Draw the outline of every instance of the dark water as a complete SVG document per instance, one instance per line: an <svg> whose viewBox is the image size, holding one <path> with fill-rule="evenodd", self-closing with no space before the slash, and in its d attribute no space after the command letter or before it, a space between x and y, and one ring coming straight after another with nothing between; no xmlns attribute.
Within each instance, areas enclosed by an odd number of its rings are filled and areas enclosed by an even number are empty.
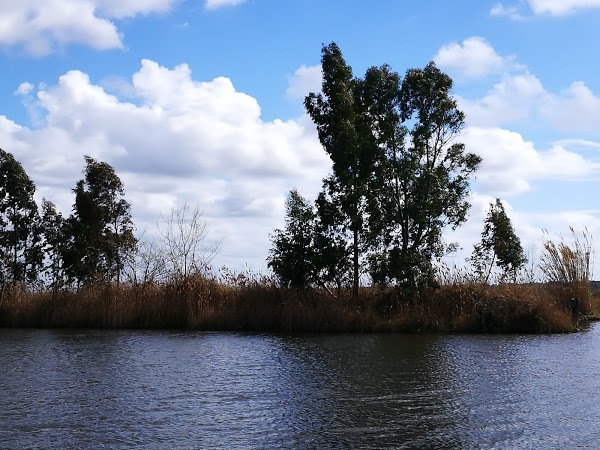
<svg viewBox="0 0 600 450"><path fill-rule="evenodd" d="M113 331L63 331L0 330L0 448L55 448L59 449L110 448L166 449L171 448L283 448L316 449L357 448L540 449L600 448L600 324L572 335L538 336L287 335Z"/></svg>

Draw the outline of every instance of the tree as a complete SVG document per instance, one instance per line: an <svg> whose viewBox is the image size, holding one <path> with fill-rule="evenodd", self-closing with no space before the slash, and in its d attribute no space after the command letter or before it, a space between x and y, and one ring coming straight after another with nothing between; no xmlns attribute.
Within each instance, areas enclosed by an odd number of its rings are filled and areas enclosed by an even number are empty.
<svg viewBox="0 0 600 450"><path fill-rule="evenodd" d="M66 250L66 246L69 240L68 225L66 220L61 213L56 210L56 206L50 201L44 198L41 207L42 214L41 218L43 242L43 252L46 260L45 271L51 289L55 292L62 287L66 283L64 270L63 257Z"/></svg>
<svg viewBox="0 0 600 450"><path fill-rule="evenodd" d="M494 266L500 268L503 278L510 277L514 283L517 274L527 261L520 240L515 233L509 218L500 199L496 199L495 203L491 204L485 221L480 243L476 244L470 259L476 275L484 282L488 282Z"/></svg>
<svg viewBox="0 0 600 450"><path fill-rule="evenodd" d="M327 209L337 208L337 225L342 233L349 232L353 272L353 295L357 296L360 272L360 259L367 190L366 179L371 170L373 156L368 152L374 148L369 146L370 134L366 133L355 101L360 80L353 78L351 66L347 65L339 48L334 42L322 48L322 70L323 74L322 93L310 93L305 100L305 108L316 125L321 144L332 160L333 174L324 180L324 192L320 199L321 206L328 202ZM325 225L334 225L323 221Z"/></svg>
<svg viewBox="0 0 600 450"><path fill-rule="evenodd" d="M205 273L209 270L211 261L218 254L221 243L209 241L208 236L210 229L208 222L203 219L203 213L197 205L192 208L186 203L172 209L169 216L161 216L161 220L157 225L161 241L160 250L164 259L163 266L169 277L176 281L180 281L194 273Z"/></svg>
<svg viewBox="0 0 600 450"><path fill-rule="evenodd" d="M376 276L382 280L394 280L407 287L415 288L433 283L433 259L442 256L446 249L441 232L447 227L454 229L464 222L470 206L466 199L469 191L469 179L481 163L481 157L465 151L464 144L455 141L464 125L464 117L450 93L453 81L431 62L423 69L409 69L400 85L399 78L386 67L369 69L365 81L365 102L372 116L372 127L378 146L382 151L370 187L373 193L370 214L378 220L372 220L375 236L379 235L380 251L371 258Z"/></svg>
<svg viewBox="0 0 600 450"><path fill-rule="evenodd" d="M134 285L147 284L153 284L159 282L164 282L168 278L166 258L165 252L162 250L160 242L154 239L145 240L141 238L138 242L136 247L136 251L127 259L125 272L126 280Z"/></svg>
<svg viewBox="0 0 600 450"><path fill-rule="evenodd" d="M131 218L130 205L124 198L124 186L110 164L98 161L85 155L84 179L78 181L75 190L75 202L72 215L68 220L72 238L71 246L65 250L64 260L67 273L79 282L90 283L96 281L119 281L125 265L126 256L135 249L136 239L133 234L133 224Z"/></svg>
<svg viewBox="0 0 600 450"><path fill-rule="evenodd" d="M323 77L322 94L311 93L305 100L305 107L316 125L320 141L333 162L333 173L324 180L324 189L317 201L317 210L323 224L336 230L338 237L349 232L353 271L353 294L357 293L360 261L369 261L371 276L375 282L394 282L410 288L431 284L434 277L433 260L443 255L448 248L442 238L443 229L459 227L465 221L468 208L469 180L480 164L482 158L472 153L466 153L464 145L455 141L464 126L464 116L451 95L452 80L431 62L423 69L409 69L403 79L386 65L370 68L362 79L354 78L336 43L322 48L322 63Z"/></svg>
<svg viewBox="0 0 600 450"><path fill-rule="evenodd" d="M276 229L271 237L272 246L267 262L282 285L295 288L304 288L315 281L316 271L316 255L314 241L315 213L313 207L295 189L290 192L285 204L286 211L285 230Z"/></svg>
<svg viewBox="0 0 600 450"><path fill-rule="evenodd" d="M38 209L33 197L35 192L35 186L19 162L10 154L0 148L0 281L3 285L7 283L32 282L37 279L43 256L41 245L41 229Z"/></svg>

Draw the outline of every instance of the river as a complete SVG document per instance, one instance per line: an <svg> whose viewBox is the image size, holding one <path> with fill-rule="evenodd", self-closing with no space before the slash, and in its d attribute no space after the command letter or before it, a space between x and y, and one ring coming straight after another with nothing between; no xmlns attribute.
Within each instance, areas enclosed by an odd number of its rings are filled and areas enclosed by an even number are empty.
<svg viewBox="0 0 600 450"><path fill-rule="evenodd" d="M531 449L600 448L600 324L595 324L578 334L552 335L265 334L134 331L65 330L0 330L0 448L113 449L232 449L336 449L341 448L456 449Z"/></svg>

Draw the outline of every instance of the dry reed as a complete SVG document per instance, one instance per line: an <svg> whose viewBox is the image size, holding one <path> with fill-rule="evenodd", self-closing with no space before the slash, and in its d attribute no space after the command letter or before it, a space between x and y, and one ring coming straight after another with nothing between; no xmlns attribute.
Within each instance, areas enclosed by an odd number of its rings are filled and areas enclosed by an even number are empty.
<svg viewBox="0 0 600 450"><path fill-rule="evenodd" d="M467 332L524 332L537 333L574 331L578 322L553 285L529 285L507 284L491 286L472 283L455 283L425 292L418 297L409 297L398 288L361 288L358 298L352 298L349 291L344 291L337 299L322 289L293 290L281 288L266 278L237 277L220 280L194 275L175 283L145 283L133 285L97 285L76 292L34 293L17 286L5 291L0 310L0 326L11 327L129 328L160 329L231 330L289 332Z"/></svg>

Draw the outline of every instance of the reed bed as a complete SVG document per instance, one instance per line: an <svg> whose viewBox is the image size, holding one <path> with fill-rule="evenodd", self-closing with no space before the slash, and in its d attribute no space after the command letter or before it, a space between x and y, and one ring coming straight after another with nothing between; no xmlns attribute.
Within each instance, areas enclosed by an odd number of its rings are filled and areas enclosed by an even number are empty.
<svg viewBox="0 0 600 450"><path fill-rule="evenodd" d="M195 275L173 283L150 283L130 285L99 285L80 290L51 293L29 291L18 285L5 289L0 307L0 327L173 329L276 332L402 332L537 333L570 332L576 330L581 315L560 284L510 284L488 285L472 283L452 283L411 297L398 288L361 288L358 298L352 298L350 291L343 291L337 299L322 289L293 290L279 287L267 280L231 282ZM596 317L598 300L590 297L586 304L586 318Z"/></svg>

